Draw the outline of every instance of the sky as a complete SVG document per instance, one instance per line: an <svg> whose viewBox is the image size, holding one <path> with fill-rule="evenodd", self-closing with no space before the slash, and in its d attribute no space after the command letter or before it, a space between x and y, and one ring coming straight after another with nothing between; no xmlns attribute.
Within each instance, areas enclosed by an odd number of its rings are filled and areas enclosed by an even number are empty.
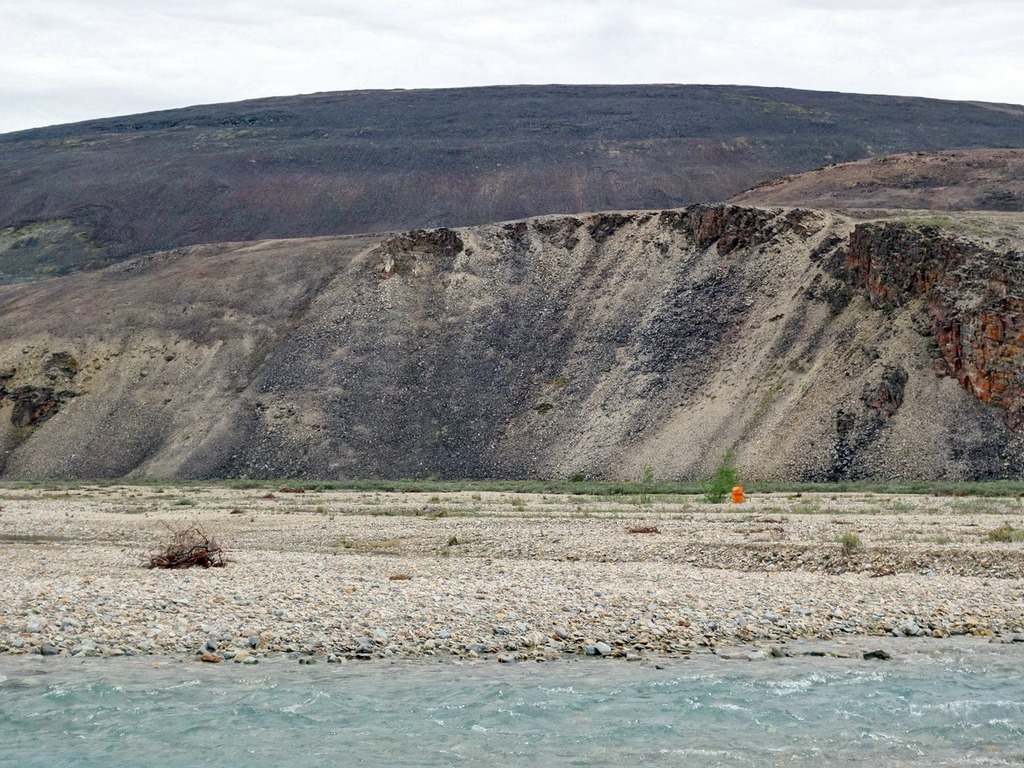
<svg viewBox="0 0 1024 768"><path fill-rule="evenodd" d="M564 83L618 84L631 83L741 84L1024 104L1024 0L819 0L474 0L375 0L0 0L0 132L176 107L335 90Z"/></svg>

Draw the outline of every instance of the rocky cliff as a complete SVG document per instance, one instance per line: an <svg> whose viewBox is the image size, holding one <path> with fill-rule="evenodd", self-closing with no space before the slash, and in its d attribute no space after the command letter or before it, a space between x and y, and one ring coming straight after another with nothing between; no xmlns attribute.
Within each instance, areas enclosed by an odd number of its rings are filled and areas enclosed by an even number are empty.
<svg viewBox="0 0 1024 768"><path fill-rule="evenodd" d="M872 307L887 310L917 304L922 328L934 345L933 367L937 374L954 376L963 388L979 400L1002 408L1006 423L1017 430L1024 426L1024 260L1020 251L1010 248L1008 239L996 249L947 235L935 225L916 226L899 221L864 224L855 228L845 246L836 249L830 264L831 271L864 294Z"/></svg>
<svg viewBox="0 0 1024 768"><path fill-rule="evenodd" d="M562 477L637 477L648 464L663 478L704 475L730 447L749 477L817 479L904 477L978 478L1022 476L1020 259L1023 220L1014 214L971 214L936 222L896 217L859 220L813 210L698 205L684 209L545 217L470 228L417 230L382 238L352 237L193 247L166 252L94 272L0 288L0 468L4 477Z"/></svg>

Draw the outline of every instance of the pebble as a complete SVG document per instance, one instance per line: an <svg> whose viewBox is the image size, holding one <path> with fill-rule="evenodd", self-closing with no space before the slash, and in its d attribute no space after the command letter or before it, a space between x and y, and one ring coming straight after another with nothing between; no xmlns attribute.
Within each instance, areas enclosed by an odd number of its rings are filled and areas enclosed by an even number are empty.
<svg viewBox="0 0 1024 768"><path fill-rule="evenodd" d="M899 629L893 630L893 634L897 636L903 635L909 637L915 637L925 635L926 631L920 627L917 623L911 620L909 620L900 625Z"/></svg>

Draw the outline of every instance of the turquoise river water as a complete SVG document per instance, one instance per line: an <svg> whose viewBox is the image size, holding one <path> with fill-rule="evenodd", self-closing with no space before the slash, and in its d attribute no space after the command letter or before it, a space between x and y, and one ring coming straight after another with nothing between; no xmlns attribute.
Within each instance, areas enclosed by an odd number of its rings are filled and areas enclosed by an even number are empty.
<svg viewBox="0 0 1024 768"><path fill-rule="evenodd" d="M1018 645L895 654L891 661L801 658L748 662L707 657L651 663L591 660L539 664L375 662L307 666L281 660L250 666L160 659L0 659L0 766L51 768L58 766L299 766L621 766L642 765L701 766L1024 765L1024 648Z"/></svg>

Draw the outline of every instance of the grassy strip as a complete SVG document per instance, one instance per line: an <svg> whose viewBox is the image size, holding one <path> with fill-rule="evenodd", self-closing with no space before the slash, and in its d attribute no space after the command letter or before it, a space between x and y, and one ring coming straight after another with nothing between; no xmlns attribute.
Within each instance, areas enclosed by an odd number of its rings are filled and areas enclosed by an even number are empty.
<svg viewBox="0 0 1024 768"><path fill-rule="evenodd" d="M649 496L705 494L708 484L699 481L497 480L373 479L316 480L300 479L260 479L152 480L134 478L117 480L52 480L0 482L2 488L17 489L71 490L92 487L131 486L176 488L215 487L274 490L283 487L313 491L354 490L360 491L449 493L456 492L491 492L604 496L642 495ZM828 483L747 481L740 479L748 493L847 493L990 497L1007 497L1024 496L1024 481L953 482L949 481L857 481Z"/></svg>

